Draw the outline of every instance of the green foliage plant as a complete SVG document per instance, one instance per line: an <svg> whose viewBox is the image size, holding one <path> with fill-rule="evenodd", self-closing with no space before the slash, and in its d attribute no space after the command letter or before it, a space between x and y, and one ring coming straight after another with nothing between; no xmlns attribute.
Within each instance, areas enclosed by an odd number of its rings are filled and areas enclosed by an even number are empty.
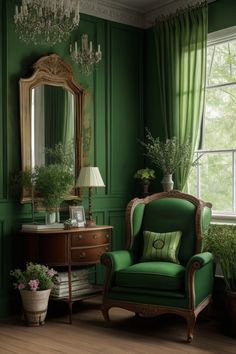
<svg viewBox="0 0 236 354"><path fill-rule="evenodd" d="M153 137L149 130L146 128L146 142L141 141L141 145L146 149L144 155L148 157L154 166L160 168L164 175L173 174L177 168L182 167L187 167L195 165L196 161L192 163L192 148L189 140L184 143L180 143L178 139L175 137L166 140L165 142L161 141L159 137Z"/></svg>
<svg viewBox="0 0 236 354"><path fill-rule="evenodd" d="M38 195L43 198L43 206L49 211L56 210L59 206L64 197L68 194L74 185L74 168L73 163L74 159L72 146L70 143L65 149L61 143L52 148L45 149L45 153L47 164L43 165L37 166L32 170L28 169L21 172L21 178L22 186L27 189L34 191L31 193L35 196Z"/></svg>
<svg viewBox="0 0 236 354"><path fill-rule="evenodd" d="M210 251L214 255L215 261L219 263L221 267L227 289L234 292L236 291L236 225L211 225L204 237L203 241L204 245L204 249Z"/></svg>
<svg viewBox="0 0 236 354"><path fill-rule="evenodd" d="M30 262L26 264L26 270L17 269L10 271L10 275L14 278L14 284L13 282L14 287L20 290L24 289L31 291L37 291L51 289L55 284L57 279L56 276L57 272L52 268L48 268L47 266Z"/></svg>
<svg viewBox="0 0 236 354"><path fill-rule="evenodd" d="M134 173L134 177L135 179L146 180L154 180L156 178L155 173L156 172L152 169L146 168L145 169L141 169L137 170L135 174Z"/></svg>
<svg viewBox="0 0 236 354"><path fill-rule="evenodd" d="M43 165L35 168L34 174L35 176L35 192L39 193L43 198L43 204L47 210L55 210L60 204L63 198L68 194L72 187L74 182L74 175L71 171L66 165L60 164L51 164L47 165Z"/></svg>

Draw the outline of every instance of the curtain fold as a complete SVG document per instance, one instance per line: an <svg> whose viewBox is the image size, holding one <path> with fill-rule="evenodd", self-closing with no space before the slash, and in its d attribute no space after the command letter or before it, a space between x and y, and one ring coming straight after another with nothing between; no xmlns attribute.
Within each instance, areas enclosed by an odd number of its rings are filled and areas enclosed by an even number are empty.
<svg viewBox="0 0 236 354"><path fill-rule="evenodd" d="M68 90L63 87L59 86L54 86L44 85L44 105L45 127L45 148L54 148L56 144L61 143L65 146L69 144L74 143L75 125L75 110L74 95Z"/></svg>
<svg viewBox="0 0 236 354"><path fill-rule="evenodd" d="M176 137L181 144L189 140L191 144L193 157L200 131L200 127L203 114L205 81L206 77L206 56L208 25L208 12L207 1L193 7L189 7L171 15L157 19L154 28L155 43L157 56L158 80L159 89L161 97L161 110L165 128L164 134L166 139ZM177 189L183 190L190 170L190 166L182 166L175 172L175 185Z"/></svg>

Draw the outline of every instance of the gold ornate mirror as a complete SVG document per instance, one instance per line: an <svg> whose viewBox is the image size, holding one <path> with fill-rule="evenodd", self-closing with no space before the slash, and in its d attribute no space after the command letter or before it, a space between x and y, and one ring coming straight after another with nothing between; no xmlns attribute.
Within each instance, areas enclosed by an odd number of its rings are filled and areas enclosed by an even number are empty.
<svg viewBox="0 0 236 354"><path fill-rule="evenodd" d="M19 82L20 90L20 109L22 172L45 163L45 148L50 148L55 146L55 144L62 143L64 147L69 143L73 143L75 148L74 161L75 181L78 176L82 161L82 115L83 109L84 89L74 81L72 72L68 64L63 61L57 54L41 57L33 66L34 71L31 77L27 78L21 78ZM27 202L31 200L29 192L23 190L22 202ZM73 199L77 198L75 189L67 199Z"/></svg>

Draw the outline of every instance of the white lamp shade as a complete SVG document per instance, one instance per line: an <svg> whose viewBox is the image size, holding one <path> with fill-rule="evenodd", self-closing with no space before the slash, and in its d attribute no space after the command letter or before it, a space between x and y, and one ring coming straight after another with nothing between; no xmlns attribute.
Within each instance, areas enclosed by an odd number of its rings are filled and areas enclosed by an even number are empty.
<svg viewBox="0 0 236 354"><path fill-rule="evenodd" d="M105 187L105 185L103 181L100 173L98 167L82 167L80 171L79 176L77 180L76 186L79 187Z"/></svg>

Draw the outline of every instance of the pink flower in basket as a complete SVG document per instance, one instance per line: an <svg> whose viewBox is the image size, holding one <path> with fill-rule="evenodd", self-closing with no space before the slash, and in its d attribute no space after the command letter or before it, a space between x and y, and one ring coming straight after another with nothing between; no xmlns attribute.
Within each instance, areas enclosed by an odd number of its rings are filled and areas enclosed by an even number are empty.
<svg viewBox="0 0 236 354"><path fill-rule="evenodd" d="M37 291L37 290L39 286L39 280L37 279L33 280L30 280L28 284L29 284L31 292L32 291Z"/></svg>
<svg viewBox="0 0 236 354"><path fill-rule="evenodd" d="M36 291L46 290L51 289L54 285L56 281L56 276L57 272L53 268L40 264L30 262L26 264L26 270L17 269L10 271L10 275L15 278L15 282L13 283L14 287L20 290L23 289L35 292Z"/></svg>
<svg viewBox="0 0 236 354"><path fill-rule="evenodd" d="M25 287L24 283L19 283L18 286L19 291L20 290L25 288Z"/></svg>
<svg viewBox="0 0 236 354"><path fill-rule="evenodd" d="M49 269L47 273L50 278L51 276L51 278L55 276L57 274L57 270L56 272L52 267L51 269Z"/></svg>

